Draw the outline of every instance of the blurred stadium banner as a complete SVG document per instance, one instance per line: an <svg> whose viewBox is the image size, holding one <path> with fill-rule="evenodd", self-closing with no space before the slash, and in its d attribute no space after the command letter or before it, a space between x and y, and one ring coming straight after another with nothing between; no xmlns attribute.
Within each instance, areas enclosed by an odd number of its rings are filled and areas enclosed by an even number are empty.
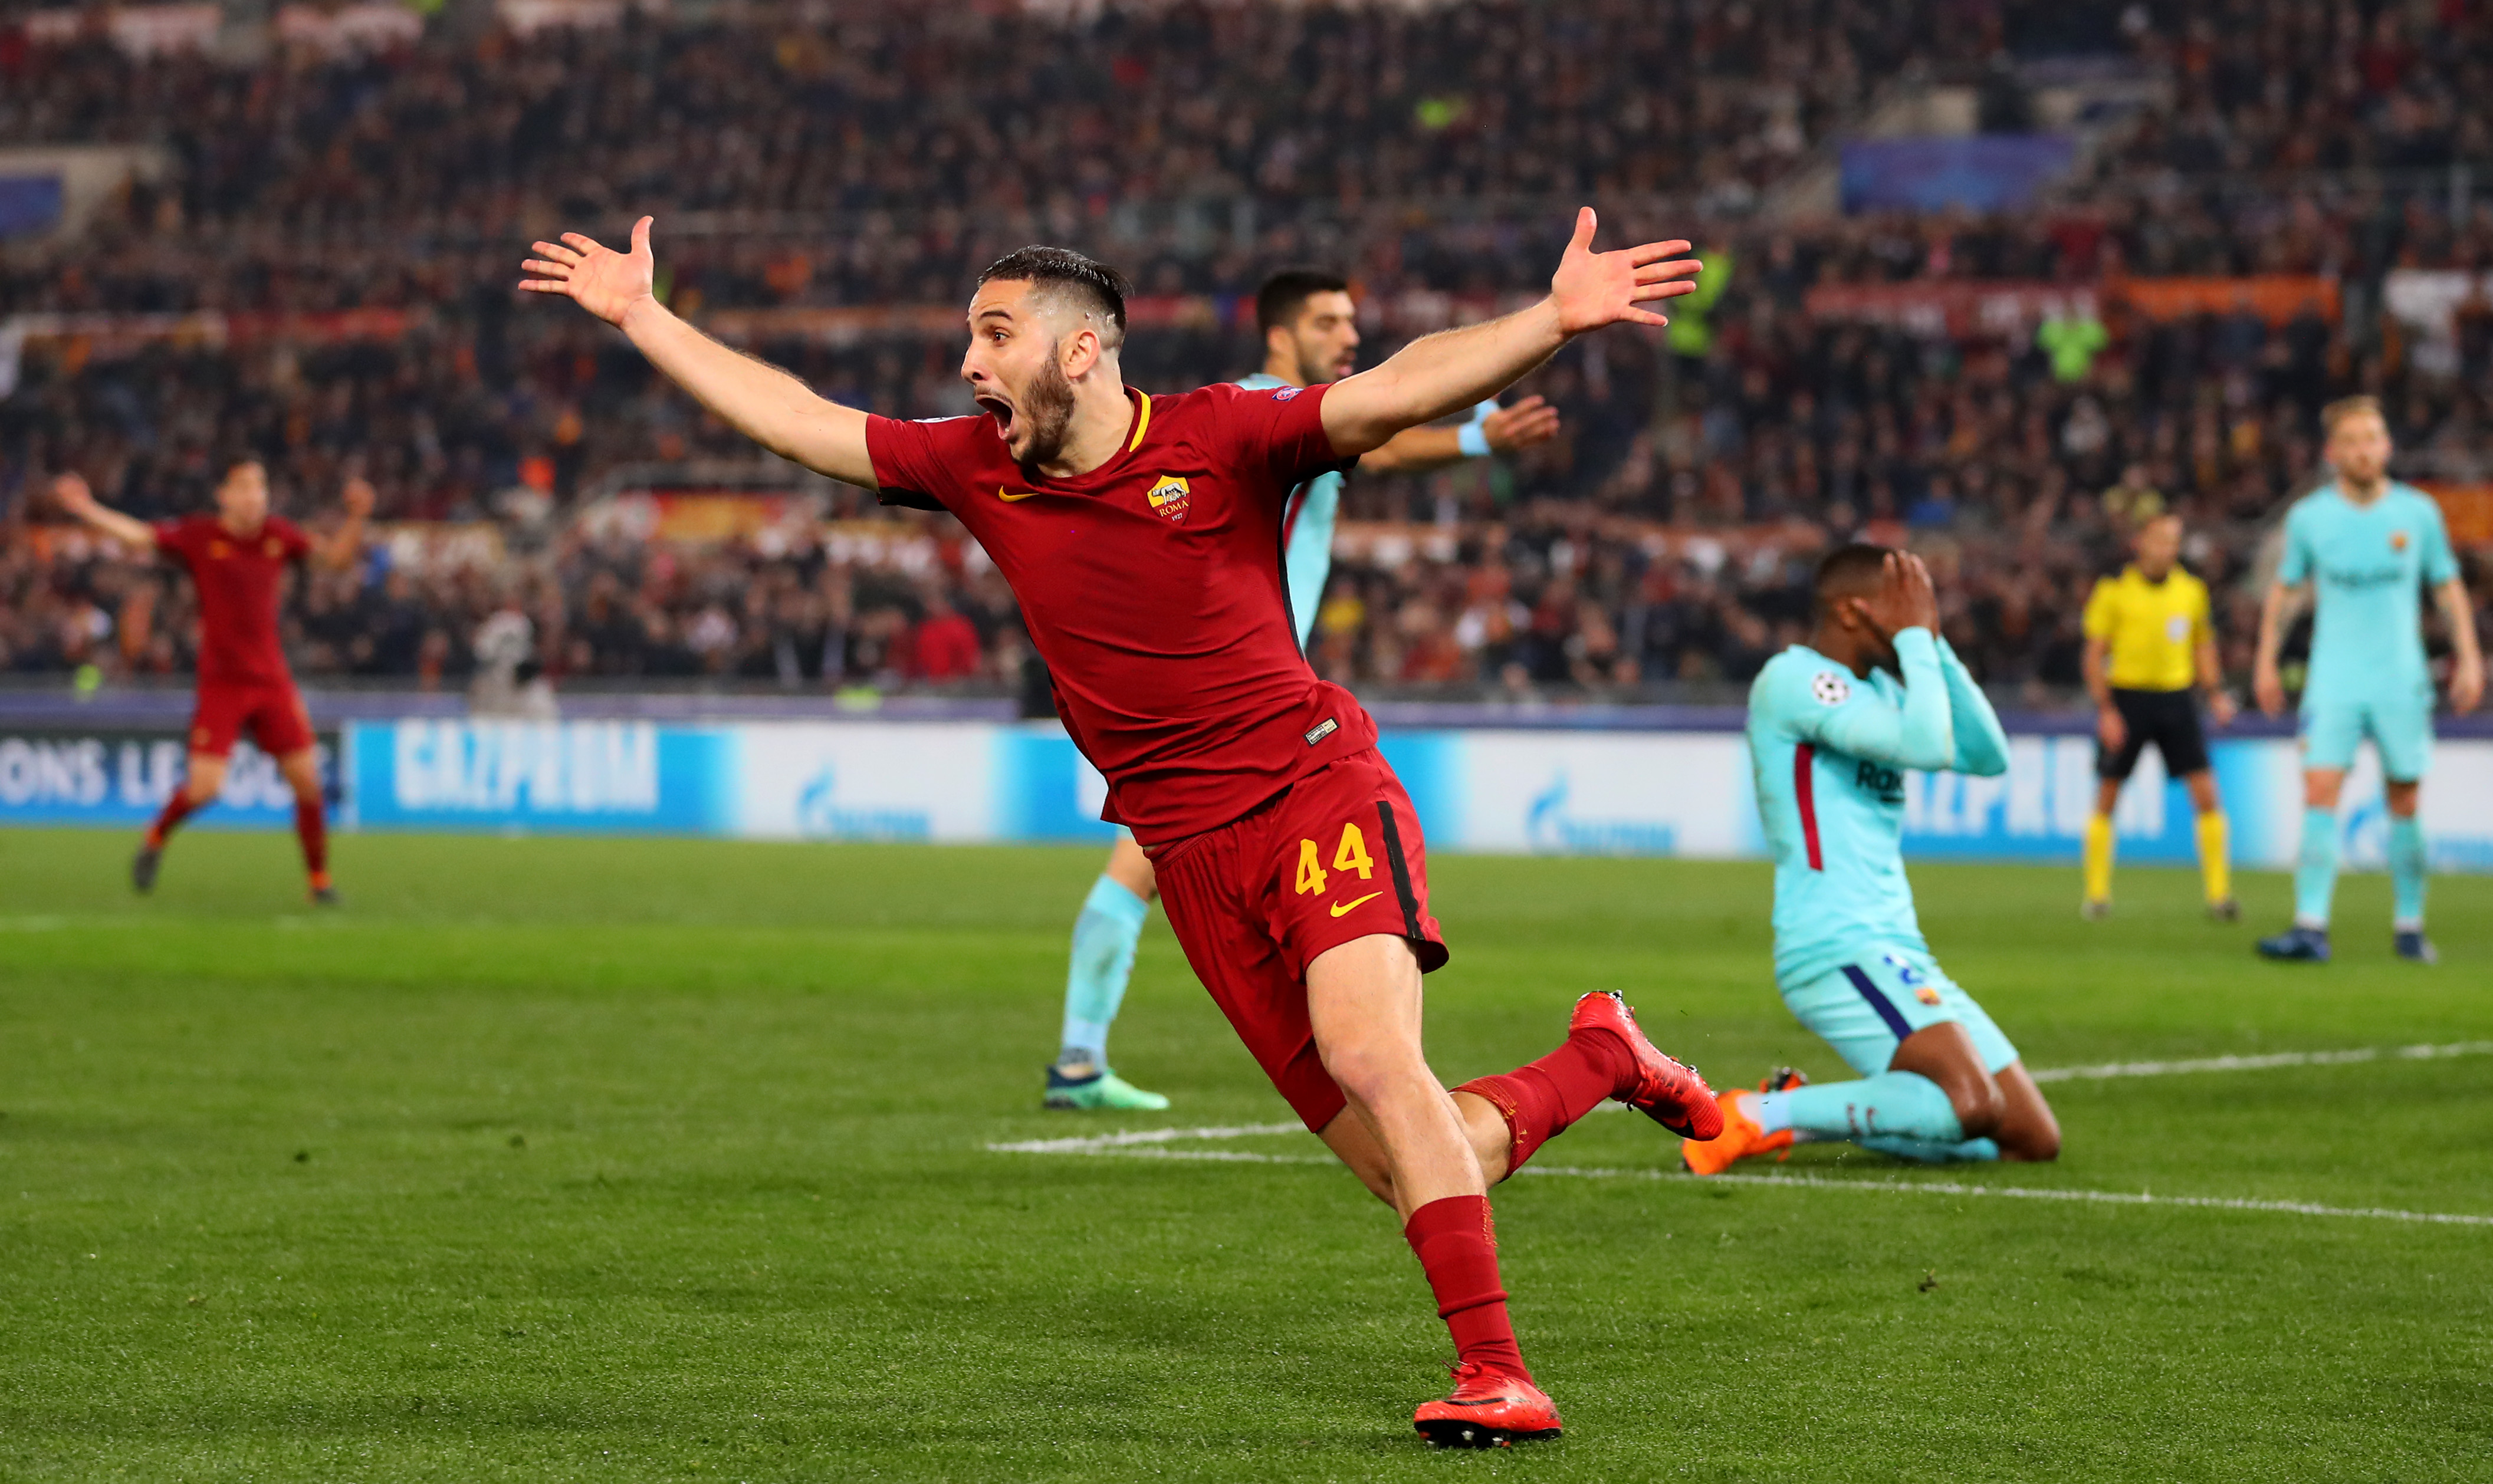
<svg viewBox="0 0 2493 1484"><path fill-rule="evenodd" d="M670 725L647 720L493 721L435 716L349 723L321 736L345 824L369 830L682 835L860 842L1107 842L1104 784L1056 725L858 720ZM1754 858L1763 853L1744 736L1718 725L1682 730L1388 727L1382 748L1412 794L1432 846L1458 852ZM2091 737L2076 731L2014 729L2005 776L1908 775L1907 853L1923 858L2074 863L2094 791ZM181 775L182 738L172 731L0 727L0 824L142 825ZM2214 761L2244 865L2291 865L2300 821L2298 757L2288 737L2219 740ZM2493 735L2445 738L2423 799L2437 868L2493 872ZM2192 817L2185 794L2148 756L2117 818L2125 861L2181 864L2193 859ZM278 828L290 822L288 794L269 760L243 747L213 823ZM2384 860L2387 824L2378 764L2367 752L2352 778L2343 814L2348 859L2360 866Z"/></svg>
<svg viewBox="0 0 2493 1484"><path fill-rule="evenodd" d="M2257 275L2238 277L2123 278L2076 282L1964 280L1937 280L1877 283L1823 283L1809 289L1805 303L1809 315L1822 321L1849 320L1885 325L1929 338L2025 337L2048 319L2099 318L2116 305L2148 320L2173 320L2203 314L2221 316L2246 310L2270 325L2289 323L2307 310L2333 323L2341 313L2341 293L2336 280L2305 275Z"/></svg>
<svg viewBox="0 0 2493 1484"><path fill-rule="evenodd" d="M1860 140L1841 146L1840 195L1844 212L1894 211L1936 212L1957 207L1985 212L2021 209L2032 204L2043 190L2074 164L2078 149L2074 136L2056 134L2001 134Z"/></svg>
<svg viewBox="0 0 2493 1484"><path fill-rule="evenodd" d="M183 777L186 747L182 732L129 729L11 727L0 729L0 825L81 824L137 829L147 824ZM245 740L232 753L225 785L215 808L197 817L206 826L234 828L291 828L293 806L292 792L272 760ZM315 732L323 777L332 799L343 796L337 762L341 751L339 730L328 728Z"/></svg>

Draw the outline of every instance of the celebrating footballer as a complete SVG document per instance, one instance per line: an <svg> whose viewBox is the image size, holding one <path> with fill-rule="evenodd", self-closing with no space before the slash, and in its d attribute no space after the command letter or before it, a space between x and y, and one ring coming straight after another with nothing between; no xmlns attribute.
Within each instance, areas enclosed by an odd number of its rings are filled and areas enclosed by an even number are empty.
<svg viewBox="0 0 2493 1484"><path fill-rule="evenodd" d="M1125 280L1078 252L1038 246L1009 253L981 274L966 314L971 342L960 366L978 414L909 423L828 402L794 376L708 339L657 300L648 217L619 252L577 233L536 244L524 289L566 296L623 332L653 364L722 419L780 455L900 505L952 512L1011 581L1071 739L1109 782L1106 818L1128 827L1151 858L1169 919L1191 966L1293 1110L1401 1220L1458 1352L1453 1394L1420 1407L1414 1424L1436 1442L1479 1445L1557 1435L1561 1419L1524 1363L1508 1317L1486 1192L1566 1126L1615 1096L1686 1139L1715 1138L1722 1115L1702 1079L1652 1047L1618 995L1587 994L1576 1007L1565 1043L1537 1062L1448 1091L1422 1054L1422 978L1449 956L1430 904L1420 823L1359 701L1310 670L1293 634L1282 567L1283 519L1294 488L1507 388L1578 336L1614 324L1666 325L1653 304L1689 292L1699 268L1681 240L1595 252L1595 213L1582 209L1546 298L1517 313L1421 339L1373 369L1325 385L1216 386L1156 398L1124 382Z"/></svg>

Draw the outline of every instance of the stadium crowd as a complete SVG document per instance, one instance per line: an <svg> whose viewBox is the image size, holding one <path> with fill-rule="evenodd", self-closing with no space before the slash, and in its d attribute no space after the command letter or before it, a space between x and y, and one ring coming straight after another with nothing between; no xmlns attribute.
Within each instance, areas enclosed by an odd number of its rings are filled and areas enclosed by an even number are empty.
<svg viewBox="0 0 2493 1484"><path fill-rule="evenodd" d="M1743 678L1797 630L1808 556L1856 529L1910 537L1941 559L1951 633L1989 684L2041 695L2076 684L2080 601L2140 510L2169 505L2192 520L2192 560L2223 594L2256 560L2258 535L2312 473L2318 403L2351 390L2383 395L2401 443L2437 470L2482 478L2493 307L2464 307L2454 366L2422 365L2378 311L2381 275L2397 266L2493 268L2493 202L2458 198L2448 167L2493 158L2475 97L2493 74L2493 12L2246 1L2159 15L2140 5L2099 38L2148 88L2042 209L2006 215L1856 216L1788 227L1754 209L1896 75L1972 75L2051 8L1800 0L1668 9L1571 0L1426 10L1176 6L1102 13L1084 46L1056 45L1059 20L939 10L825 28L624 23L235 69L192 56L0 39L0 137L158 142L178 158L163 183L134 185L77 237L0 249L0 316L218 312L262 331L0 343L0 485L14 538L0 552L0 670L170 673L188 664L186 587L40 524L45 472L78 467L109 502L145 516L195 508L219 455L259 451L295 514L313 517L350 472L378 486L384 521L494 522L493 561L430 559L417 540L383 543L360 572L307 579L288 618L304 672L455 683L496 612L525 613L554 677L708 677L769 684L1017 684L1025 653L1009 596L948 522L880 510L862 490L816 490L824 529L796 521L722 545L646 547L571 520L631 467L751 455L594 326L512 303L515 246L553 228L655 210L672 302L696 313L950 303L980 263L1033 237L1098 246L1171 312L1138 327L1126 360L1140 385L1175 387L1243 373L1261 357L1231 306L1267 267L1315 256L1349 268L1372 311L1370 356L1420 327L1402 307L1436 294L1489 300L1546 277L1567 200L1587 193L1635 220L1695 220L1715 277L1667 336L1610 335L1574 347L1533 381L1565 414L1563 437L1509 465L1351 485L1342 552L1312 648L1320 668L1372 686L1608 689ZM2343 295L2272 313L2245 303L2172 314L2101 312L1937 334L1843 308L1847 287L2251 274L2308 274ZM913 417L965 410L948 331L798 336L760 329L749 340L836 399ZM2252 623L2238 593L2220 621L2239 670ZM1985 104L2013 128L2024 104L2012 87ZM320 316L381 314L349 334Z"/></svg>

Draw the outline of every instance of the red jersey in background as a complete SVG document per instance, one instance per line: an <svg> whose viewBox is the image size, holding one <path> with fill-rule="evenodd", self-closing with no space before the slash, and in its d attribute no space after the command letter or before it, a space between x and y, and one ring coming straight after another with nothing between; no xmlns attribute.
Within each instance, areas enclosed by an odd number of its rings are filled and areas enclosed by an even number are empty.
<svg viewBox="0 0 2493 1484"><path fill-rule="evenodd" d="M202 625L197 674L201 686L282 686L291 684L279 638L279 587L286 566L311 552L311 541L291 522L270 516L250 538L235 537L213 517L196 516L153 526L157 547L189 571L197 591Z"/></svg>
<svg viewBox="0 0 2493 1484"><path fill-rule="evenodd" d="M1350 693L1317 678L1296 646L1284 597L1282 528L1288 492L1307 478L1351 462L1335 453L1318 415L1327 387L1250 389L1225 384L1158 399L1126 389L1132 419L1121 451L1096 470L1064 481L1029 475L1008 455L991 418L980 414L920 423L870 417L866 438L885 503L950 510L996 562L1018 597L1036 647L1049 667L1057 709L1077 746L1109 782L1106 819L1126 824L1147 845L1164 844L1236 820L1313 769L1374 745L1375 726Z"/></svg>

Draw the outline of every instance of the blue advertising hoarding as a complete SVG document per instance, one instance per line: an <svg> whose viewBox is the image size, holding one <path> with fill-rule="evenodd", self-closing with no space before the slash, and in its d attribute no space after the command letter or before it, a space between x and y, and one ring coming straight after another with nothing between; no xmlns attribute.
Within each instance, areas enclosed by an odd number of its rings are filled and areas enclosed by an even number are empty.
<svg viewBox="0 0 2493 1484"><path fill-rule="evenodd" d="M677 726L627 719L527 723L434 717L350 724L322 741L324 759L342 754L332 789L342 826L371 830L687 835L793 840L1108 844L1116 831L1099 819L1106 787L1056 725L973 722L791 721ZM1379 745L1411 795L1431 848L1451 851L1750 858L1763 854L1745 739L1736 731L1396 727ZM2009 771L1997 778L1907 774L1906 849L1910 858L2075 863L2095 792L2091 738L2066 730L2012 733ZM183 742L178 732L0 728L0 823L142 827L182 775ZM2238 861L2249 867L2291 865L2301 820L2298 754L2290 737L2231 737L2211 748ZM2442 742L2424 796L2427 838L2437 869L2493 871L2493 739L2471 736ZM2115 816L2124 861L2186 864L2196 853L2191 805L2148 754ZM206 827L285 827L292 801L270 759L239 747L221 806L199 817ZM2361 869L2383 861L2387 832L2378 764L2367 752L2349 778L2341 818L2346 861Z"/></svg>

